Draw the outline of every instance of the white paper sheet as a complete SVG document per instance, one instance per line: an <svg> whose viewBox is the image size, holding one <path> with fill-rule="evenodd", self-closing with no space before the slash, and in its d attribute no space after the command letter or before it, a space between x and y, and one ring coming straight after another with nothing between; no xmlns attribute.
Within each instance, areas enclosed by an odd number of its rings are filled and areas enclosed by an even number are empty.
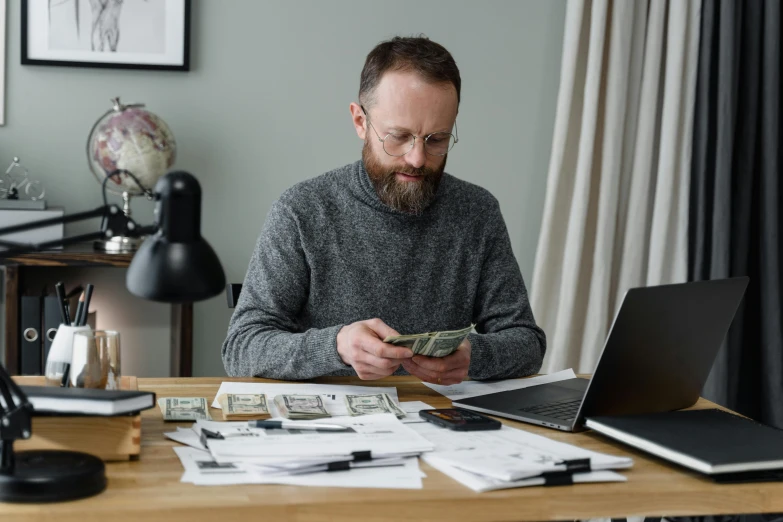
<svg viewBox="0 0 783 522"><path fill-rule="evenodd" d="M423 459L434 468L476 492L482 492L503 489L544 485L546 481L542 478L533 478L516 481L504 481L471 473L446 464L439 460L436 453L422 455ZM573 475L573 483L596 482L622 482L628 479L622 475L609 471L598 471L586 473L577 473Z"/></svg>
<svg viewBox="0 0 783 522"><path fill-rule="evenodd" d="M434 409L431 405L421 401L409 401L399 403L400 408L407 413L406 417L399 420L404 423L414 423L427 422L419 416L419 411L427 409Z"/></svg>
<svg viewBox="0 0 783 522"><path fill-rule="evenodd" d="M556 373L529 378L521 379L511 379L502 381L492 382L465 381L461 383L453 385L440 385L428 383L423 383L430 388L454 401L476 396L517 389L575 378L576 376L572 369L567 369Z"/></svg>
<svg viewBox="0 0 783 522"><path fill-rule="evenodd" d="M407 458L402 466L356 469L339 472L322 472L304 475L286 476L266 476L251 469L241 463L219 464L213 460L208 452L186 447L174 448L185 469L180 481L207 486L245 484L284 484L306 486L365 488L422 489L422 477L417 458Z"/></svg>
<svg viewBox="0 0 783 522"><path fill-rule="evenodd" d="M259 457L290 457L306 459L312 457L336 454L348 455L356 451L370 451L374 454L388 454L430 451L434 448L431 443L409 427L418 424L404 425L392 413L354 417L331 418L329 423L347 426L351 430L340 432L332 432L306 430L243 428L256 436L248 437L230 437L223 440L211 440L208 445L212 456L220 462L232 461L236 459ZM296 421L303 424L317 421Z"/></svg>
<svg viewBox="0 0 783 522"><path fill-rule="evenodd" d="M274 403L274 396L282 394L320 395L326 409L333 417L349 415L344 398L346 394L354 394L363 395L368 394L387 393L398 403L398 399L396 387L380 387L341 385L335 385L283 383L258 383L222 382L216 397L224 393L245 394L266 394L271 416L278 418L281 414ZM216 398L211 405L214 408L221 408Z"/></svg>
<svg viewBox="0 0 783 522"><path fill-rule="evenodd" d="M609 466L618 469L630 467L633 459L597 453L504 425L500 430L461 432L445 429L430 423L409 425L412 429L435 444L435 451L422 454L421 458L440 471L476 491L543 485L545 480L539 477L517 480L505 480L501 477L510 478L511 474L527 467L545 467L549 465L551 470L557 470L553 463L564 459L589 458L596 461L596 467ZM574 482L598 482L627 480L623 475L607 471L594 471L587 473L578 473L573 476ZM549 457L541 460L542 455ZM541 464L537 460L546 461Z"/></svg>
<svg viewBox="0 0 783 522"><path fill-rule="evenodd" d="M467 432L460 433L442 429L436 426L415 426L416 431L436 444L436 455L439 462L474 473L506 481L519 480L539 475L544 472L565 471L566 467L559 463L565 460L589 459L592 471L630 468L634 460L628 457L611 455L587 450L574 445L560 442L527 431L504 426L500 430ZM449 446L455 447L458 449L441 449Z"/></svg>
<svg viewBox="0 0 783 522"><path fill-rule="evenodd" d="M179 429L174 432L167 432L163 435L170 439L193 448L206 451L206 448L201 444L199 435L189 428Z"/></svg>

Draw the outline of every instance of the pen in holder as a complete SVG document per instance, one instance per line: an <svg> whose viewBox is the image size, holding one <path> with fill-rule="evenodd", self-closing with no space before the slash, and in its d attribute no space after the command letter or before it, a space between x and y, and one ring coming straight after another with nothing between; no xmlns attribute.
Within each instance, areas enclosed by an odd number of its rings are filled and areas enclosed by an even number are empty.
<svg viewBox="0 0 783 522"><path fill-rule="evenodd" d="M90 325L78 326L73 326L62 324L58 328L46 361L45 378L47 386L65 386L68 381L68 372L72 359L74 335L77 332L87 332L91 331Z"/></svg>

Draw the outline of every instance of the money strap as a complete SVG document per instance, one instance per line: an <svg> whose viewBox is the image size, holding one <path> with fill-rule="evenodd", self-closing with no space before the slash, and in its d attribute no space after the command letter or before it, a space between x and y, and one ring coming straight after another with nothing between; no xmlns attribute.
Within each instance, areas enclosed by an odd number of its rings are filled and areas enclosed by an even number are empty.
<svg viewBox="0 0 783 522"><path fill-rule="evenodd" d="M547 486L573 485L573 476L572 472L566 471L558 471L554 472L545 472L541 474L544 479L544 485Z"/></svg>
<svg viewBox="0 0 783 522"><path fill-rule="evenodd" d="M369 461L373 459L371 451L356 451L352 453L354 463L355 462L365 461Z"/></svg>

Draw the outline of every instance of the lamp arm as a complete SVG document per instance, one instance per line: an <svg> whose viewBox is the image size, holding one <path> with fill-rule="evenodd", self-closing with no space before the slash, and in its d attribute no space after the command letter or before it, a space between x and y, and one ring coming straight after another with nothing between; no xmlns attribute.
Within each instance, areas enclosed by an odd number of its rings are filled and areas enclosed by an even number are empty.
<svg viewBox="0 0 783 522"><path fill-rule="evenodd" d="M28 439L31 435L31 420L33 408L26 395L13 380L0 363L0 474L12 472L15 465L13 449L13 442L18 439Z"/></svg>
<svg viewBox="0 0 783 522"><path fill-rule="evenodd" d="M125 215L117 205L112 204L99 207L93 210L6 227L0 229L0 236L13 233L33 230L59 224L65 224L99 217L103 218L101 222L100 230L96 232L34 244L30 243L23 243L0 240L0 246L5 249L0 251L0 257L6 257L10 255L44 250L95 239L108 238L117 235L137 237L144 233L149 233L158 230L156 226L139 227L132 219Z"/></svg>

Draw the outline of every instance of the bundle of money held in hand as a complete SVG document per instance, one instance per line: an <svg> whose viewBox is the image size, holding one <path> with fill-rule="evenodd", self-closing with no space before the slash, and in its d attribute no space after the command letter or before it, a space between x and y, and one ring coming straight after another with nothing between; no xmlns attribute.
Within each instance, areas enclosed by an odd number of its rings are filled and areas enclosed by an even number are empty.
<svg viewBox="0 0 783 522"><path fill-rule="evenodd" d="M171 397L166 398L160 398L157 402L160 408L165 421L182 421L211 420L208 410L208 404L206 398L198 397L193 398Z"/></svg>
<svg viewBox="0 0 783 522"><path fill-rule="evenodd" d="M393 400L389 395L385 393L370 395L345 395L345 400L348 411L351 416L355 416L382 413L391 413L395 415L399 418L404 418L406 414Z"/></svg>
<svg viewBox="0 0 783 522"><path fill-rule="evenodd" d="M268 418L270 415L265 394L221 394L217 398L222 410L223 419L227 421L232 420L248 420Z"/></svg>
<svg viewBox="0 0 783 522"><path fill-rule="evenodd" d="M332 416L326 410L321 397L317 395L291 395L283 394L274 397L274 402L283 417L294 420L303 420L323 418Z"/></svg>
<svg viewBox="0 0 783 522"><path fill-rule="evenodd" d="M453 353L476 325L472 323L470 326L459 330L434 332L416 334L393 336L387 336L383 341L390 344L407 347L411 349L415 354L433 357L444 357Z"/></svg>

